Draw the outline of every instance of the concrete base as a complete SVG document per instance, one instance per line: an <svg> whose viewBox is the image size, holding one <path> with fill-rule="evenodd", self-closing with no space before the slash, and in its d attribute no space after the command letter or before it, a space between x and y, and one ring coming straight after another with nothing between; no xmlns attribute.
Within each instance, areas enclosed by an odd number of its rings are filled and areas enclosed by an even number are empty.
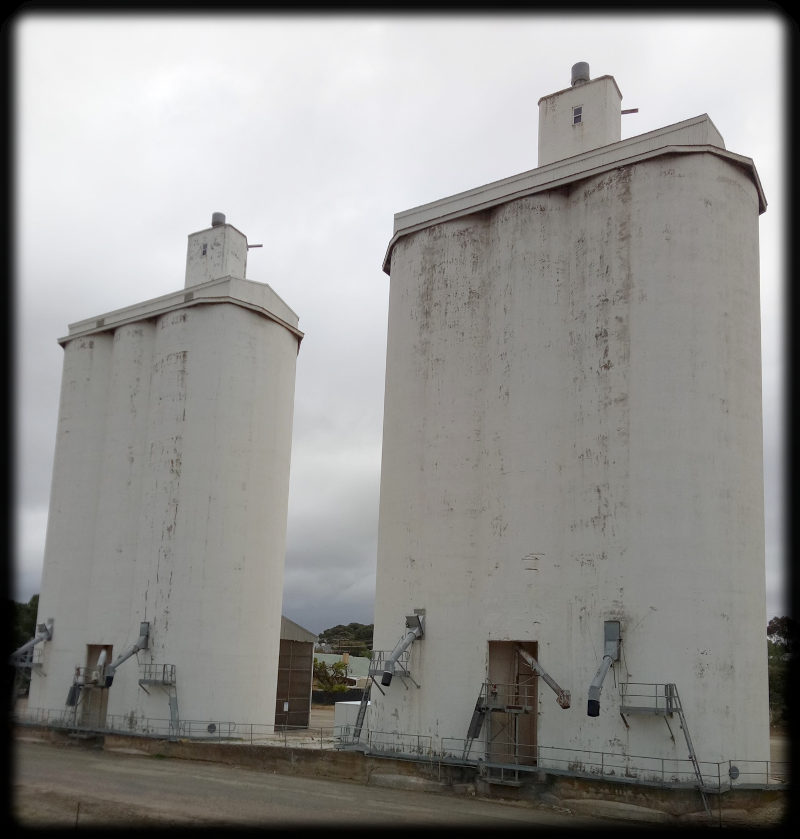
<svg viewBox="0 0 800 839"><path fill-rule="evenodd" d="M480 778L476 767L424 761L419 762L366 755L360 752L241 744L176 741L121 735L98 735L86 740L77 740L66 733L38 726L16 726L13 735L19 738L36 739L87 748L99 748L248 767L285 775L348 781L379 787L517 801L522 806L553 809L569 813L604 817L615 823L759 827L780 825L788 812L789 790L736 789L717 795L707 795L713 818L706 815L698 791L613 784L605 781L552 775L542 772L522 774L522 784L517 787L491 784Z"/></svg>

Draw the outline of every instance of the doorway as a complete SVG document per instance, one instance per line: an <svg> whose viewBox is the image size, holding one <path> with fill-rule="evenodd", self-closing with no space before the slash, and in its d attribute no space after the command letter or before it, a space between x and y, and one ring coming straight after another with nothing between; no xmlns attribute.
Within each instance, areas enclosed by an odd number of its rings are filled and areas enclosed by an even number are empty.
<svg viewBox="0 0 800 839"><path fill-rule="evenodd" d="M87 650L85 671L85 684L82 692L81 713L80 719L81 725L93 729L103 729L106 725L106 719L108 699L108 691L104 685L104 681L98 672L98 660L102 651L106 652L106 664L111 664L113 645L87 645Z"/></svg>
<svg viewBox="0 0 800 839"><path fill-rule="evenodd" d="M538 643L530 641L490 641L488 663L489 694L491 709L487 716L486 740L487 744L487 759L493 762L512 764L536 765L538 707L538 679L536 673L517 651L521 648L535 659L537 655Z"/></svg>

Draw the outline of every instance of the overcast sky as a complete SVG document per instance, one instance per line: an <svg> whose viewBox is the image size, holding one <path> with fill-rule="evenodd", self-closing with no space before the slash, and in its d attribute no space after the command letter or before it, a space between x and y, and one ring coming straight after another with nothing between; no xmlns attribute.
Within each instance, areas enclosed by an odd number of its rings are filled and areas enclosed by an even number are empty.
<svg viewBox="0 0 800 839"><path fill-rule="evenodd" d="M16 419L15 556L12 595L26 602L40 587L63 355L58 342L70 323L183 288L188 234L206 228L218 210L253 243L264 243L248 255L248 279L269 284L298 313L305 336L298 356L283 614L316 633L338 623L373 621L389 277L381 269L395 213L536 167L538 99L569 86L571 65L587 60L592 76L613 75L632 114L623 116L623 139L707 112L731 151L754 159L769 206L760 223L767 589L767 617L786 614L783 512L783 287L785 280L785 29L780 17L765 15L648 15L332 16L78 16L18 17L14 34L16 278Z"/></svg>

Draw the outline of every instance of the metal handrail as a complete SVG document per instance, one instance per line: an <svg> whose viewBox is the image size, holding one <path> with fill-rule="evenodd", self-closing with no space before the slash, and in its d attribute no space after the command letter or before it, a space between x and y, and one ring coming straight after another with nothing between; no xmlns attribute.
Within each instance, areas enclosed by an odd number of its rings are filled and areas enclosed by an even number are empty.
<svg viewBox="0 0 800 839"><path fill-rule="evenodd" d="M467 766L508 765L521 772L543 772L567 776L601 778L605 781L635 783L650 786L687 788L697 786L691 760L642 755L631 755L538 744L525 757L535 757L535 765L495 760L462 758L467 741L463 738L440 738L438 747L431 736L393 732L370 731L367 754L392 756L402 759L452 763ZM181 719L178 735L182 739L237 744L338 750L354 744L348 742L348 727L307 727ZM736 788L785 788L790 781L791 765L789 761L755 761L742 759L717 762L700 761L704 789L709 792L723 792ZM170 720L165 718L138 718L132 721L129 715L109 715L102 731L73 722L71 711L34 709L12 714L12 721L24 725L39 725L76 732L92 732L139 736L156 739L174 739Z"/></svg>
<svg viewBox="0 0 800 839"><path fill-rule="evenodd" d="M535 681L520 683L499 683L488 681L482 686L481 699L487 709L531 709L535 708L536 692L536 686Z"/></svg>
<svg viewBox="0 0 800 839"><path fill-rule="evenodd" d="M157 683L167 685L175 684L176 680L176 666L173 664L167 664L145 663L140 666L140 671L139 680L150 683Z"/></svg>
<svg viewBox="0 0 800 839"><path fill-rule="evenodd" d="M375 676L383 673L386 665L386 661L391 657L393 651L379 650L373 650L370 662L368 676ZM399 675L410 675L408 668L410 660L410 649L406 649L400 654L395 663L395 672Z"/></svg>
<svg viewBox="0 0 800 839"><path fill-rule="evenodd" d="M653 713L670 714L680 712L680 701L672 683L656 683L622 682L620 688L621 706L626 708L630 706L643 709L650 709Z"/></svg>

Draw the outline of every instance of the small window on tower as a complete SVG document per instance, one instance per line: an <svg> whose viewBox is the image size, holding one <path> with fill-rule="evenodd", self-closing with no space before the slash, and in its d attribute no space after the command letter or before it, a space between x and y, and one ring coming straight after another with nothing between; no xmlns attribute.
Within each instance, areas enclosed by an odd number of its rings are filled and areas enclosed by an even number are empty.
<svg viewBox="0 0 800 839"><path fill-rule="evenodd" d="M581 124L582 120L582 106L573 107L573 125Z"/></svg>
<svg viewBox="0 0 800 839"><path fill-rule="evenodd" d="M203 243L205 244L202 244L202 250L201 255L204 256L206 255L207 251L207 244Z"/></svg>

